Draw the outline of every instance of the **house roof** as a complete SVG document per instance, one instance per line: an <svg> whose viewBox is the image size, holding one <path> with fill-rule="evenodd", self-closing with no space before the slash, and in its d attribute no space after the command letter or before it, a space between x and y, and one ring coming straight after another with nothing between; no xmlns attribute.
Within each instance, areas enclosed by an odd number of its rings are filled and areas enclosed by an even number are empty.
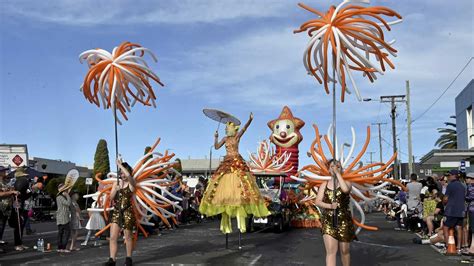
<svg viewBox="0 0 474 266"><path fill-rule="evenodd" d="M421 158L420 161L423 164L439 164L442 162L451 162L470 161L474 160L474 150L468 150L448 149L433 149L428 153Z"/></svg>
<svg viewBox="0 0 474 266"><path fill-rule="evenodd" d="M204 172L208 171L210 167L210 160L208 159L181 159L181 165L183 173ZM219 165L221 161L221 159L212 159L211 166L212 171L216 170Z"/></svg>

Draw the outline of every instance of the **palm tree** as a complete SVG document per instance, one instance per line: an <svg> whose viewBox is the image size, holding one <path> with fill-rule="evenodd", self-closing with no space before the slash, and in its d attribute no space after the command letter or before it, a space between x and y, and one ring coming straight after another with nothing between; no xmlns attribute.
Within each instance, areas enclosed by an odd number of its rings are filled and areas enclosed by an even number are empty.
<svg viewBox="0 0 474 266"><path fill-rule="evenodd" d="M445 122L446 127L444 128L439 128L437 129L438 131L441 135L436 142L435 145L442 149L457 149L457 140L456 123L450 122Z"/></svg>

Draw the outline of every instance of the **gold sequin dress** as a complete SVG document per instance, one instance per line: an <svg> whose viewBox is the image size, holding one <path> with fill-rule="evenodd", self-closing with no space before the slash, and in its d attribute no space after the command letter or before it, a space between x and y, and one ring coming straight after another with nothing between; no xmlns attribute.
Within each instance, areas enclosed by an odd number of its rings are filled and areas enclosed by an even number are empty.
<svg viewBox="0 0 474 266"><path fill-rule="evenodd" d="M352 215L349 208L350 199L350 195L343 192L339 186L336 190L336 200L339 204L339 208L337 210L337 226L333 228L333 210L327 209L324 210L321 217L322 226L321 230L323 235L326 234L331 236L339 241L344 242L351 242L355 237L355 232L353 223L352 219ZM328 204L332 203L333 194L333 190L326 188L324 193L323 202L328 203Z"/></svg>
<svg viewBox="0 0 474 266"><path fill-rule="evenodd" d="M122 229L133 230L135 223L135 218L132 207L132 199L133 193L128 185L127 187L119 190L117 196L115 203L114 209L112 212L112 216L111 223L115 223L119 225Z"/></svg>
<svg viewBox="0 0 474 266"><path fill-rule="evenodd" d="M246 231L245 218L250 214L256 217L265 217L270 214L261 195L255 179L246 163L239 153L238 148L240 138L236 137L227 137L225 144L227 154L210 180L205 192L199 209L200 213L209 216L222 215L220 230L224 233L232 233L231 218L236 217L239 229L242 233Z"/></svg>

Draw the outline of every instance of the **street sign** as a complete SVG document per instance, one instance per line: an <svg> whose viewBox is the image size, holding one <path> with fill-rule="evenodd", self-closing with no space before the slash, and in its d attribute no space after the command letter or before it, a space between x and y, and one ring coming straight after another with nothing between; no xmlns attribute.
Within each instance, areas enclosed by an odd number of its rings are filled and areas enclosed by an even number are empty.
<svg viewBox="0 0 474 266"><path fill-rule="evenodd" d="M14 169L24 166L28 166L28 155L27 146L25 145L17 145L1 144L0 147L0 166L7 167L11 167Z"/></svg>
<svg viewBox="0 0 474 266"><path fill-rule="evenodd" d="M93 183L93 178L86 178L85 183L87 185L92 185Z"/></svg>
<svg viewBox="0 0 474 266"><path fill-rule="evenodd" d="M24 161L21 157L20 155L15 155L12 160L12 161L16 166L20 166L23 162Z"/></svg>

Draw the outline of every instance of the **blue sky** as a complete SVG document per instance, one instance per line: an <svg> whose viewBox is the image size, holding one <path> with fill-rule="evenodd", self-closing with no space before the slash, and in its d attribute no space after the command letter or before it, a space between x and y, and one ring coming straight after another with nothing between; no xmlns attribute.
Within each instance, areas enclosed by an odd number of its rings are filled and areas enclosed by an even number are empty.
<svg viewBox="0 0 474 266"><path fill-rule="evenodd" d="M208 154L216 124L203 116L202 108L221 108L245 121L252 110L256 118L241 142L241 153L247 158L247 152L256 150L257 142L269 136L268 121L277 117L284 105L289 105L295 115L307 122L302 131L305 140L300 144L301 164L311 163L304 155L314 136L311 124L316 123L325 131L331 119L330 98L314 79L306 75L302 62L302 55L308 39L305 34L295 35L291 32L312 15L296 6L297 1L123 1L3 1L0 16L0 143L27 143L31 156L68 160L91 167L96 145L100 138L106 138L113 155L113 118L111 112L99 109L85 100L79 89L87 67L79 63L78 56L82 51L98 47L109 50L124 41L137 42L155 52L159 61L151 66L165 84L164 88L156 87L158 105L156 109L137 106L132 110L129 121L119 128L120 150L126 160L135 161L142 153L145 146L153 143L156 137L162 137L161 149L171 149L181 158L202 158ZM374 84L358 78L358 85L365 99L405 93L405 80L410 80L412 91L412 114L416 118L440 95L474 52L473 35L473 1L446 2L442 0L406 1L372 1L371 5L385 5L398 11L404 18L404 22L394 27L389 36L397 40L395 46L400 55L395 59L396 69L388 72ZM473 63L432 110L413 124L413 141L414 155L419 158L433 148L438 128L454 114L454 98L474 76ZM340 139L350 139L350 126L355 126L359 144L365 139L365 127L374 122L390 122L388 104L359 102L352 96L339 109L338 131ZM401 160L406 162L406 108L401 104L397 120L401 142ZM339 1L312 1L304 2L322 11ZM377 132L374 127L369 151L378 151ZM390 124L382 128L383 138L391 142ZM384 157L388 159L391 147L384 142ZM221 149L217 154L225 155Z"/></svg>

